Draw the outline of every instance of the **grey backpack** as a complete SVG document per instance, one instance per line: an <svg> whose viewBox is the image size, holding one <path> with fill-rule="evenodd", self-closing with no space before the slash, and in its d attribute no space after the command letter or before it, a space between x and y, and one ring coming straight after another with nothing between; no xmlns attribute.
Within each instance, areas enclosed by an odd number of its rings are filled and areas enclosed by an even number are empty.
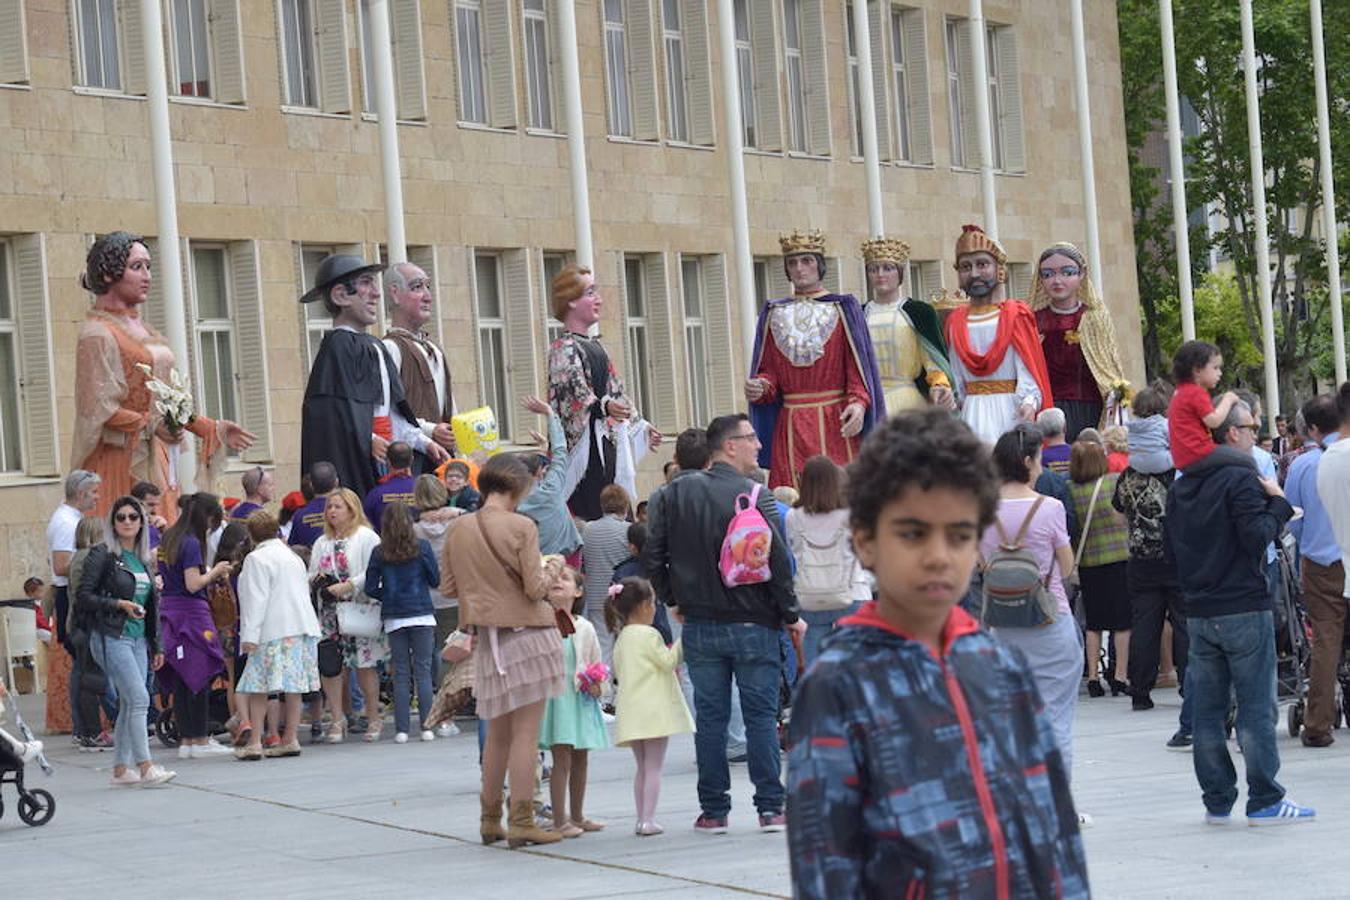
<svg viewBox="0 0 1350 900"><path fill-rule="evenodd" d="M1009 540L998 518L994 524L999 536L999 545L984 564L979 619L986 627L1003 628L1028 628L1040 627L1056 622L1058 610L1056 601L1048 587L1049 577L1042 577L1035 554L1022 546L1025 536L1045 497L1041 496L1034 502L1013 539Z"/></svg>

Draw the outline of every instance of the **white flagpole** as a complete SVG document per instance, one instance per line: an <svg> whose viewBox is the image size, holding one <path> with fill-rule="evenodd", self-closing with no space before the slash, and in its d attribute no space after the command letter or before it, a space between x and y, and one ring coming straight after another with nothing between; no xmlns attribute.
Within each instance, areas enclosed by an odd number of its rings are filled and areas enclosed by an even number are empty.
<svg viewBox="0 0 1350 900"><path fill-rule="evenodd" d="M853 0L854 39L858 64L858 101L862 128L863 156L867 190L870 236L876 238L884 237L884 228L879 151L876 124L877 115L872 68L870 23L867 0Z"/></svg>
<svg viewBox="0 0 1350 900"><path fill-rule="evenodd" d="M1175 246L1182 332L1184 340L1195 340L1195 325L1185 181L1185 174L1176 69L1172 0L1159 0L1169 153Z"/></svg>
<svg viewBox="0 0 1350 900"><path fill-rule="evenodd" d="M576 261L579 265L595 270L589 197L588 174L585 147L582 104L579 69L575 0L558 0L560 54L573 207Z"/></svg>
<svg viewBox="0 0 1350 900"><path fill-rule="evenodd" d="M387 0L368 0L366 13L370 18L374 68L374 100L377 117L381 164L386 210L388 264L392 266L407 261L407 251L397 124L397 106L394 85L389 12Z"/></svg>
<svg viewBox="0 0 1350 900"><path fill-rule="evenodd" d="M988 72L986 50L985 23L982 8L982 0L969 0L969 25L973 67L975 112L981 160L981 187L984 211L984 230L993 239L998 240L998 223L989 100Z"/></svg>
<svg viewBox="0 0 1350 900"><path fill-rule="evenodd" d="M735 47L735 18L732 0L718 0L718 45L723 97L723 142L727 160L729 199L731 210L735 281L732 286L733 301L740 321L742 345L745 352L744 367L748 370L753 353L754 338L758 315L749 233L743 142L744 132L740 104L740 89Z"/></svg>
<svg viewBox="0 0 1350 900"><path fill-rule="evenodd" d="M1323 223L1333 334L1334 365L1336 384L1340 385L1347 380L1346 354L1338 241L1338 228L1336 219L1334 178L1329 129L1329 117L1321 0L1310 0L1311 28L1316 97Z"/></svg>
<svg viewBox="0 0 1350 900"><path fill-rule="evenodd" d="M1275 429L1275 418L1280 412L1274 326L1271 293L1265 179L1257 82L1251 0L1240 0L1243 58L1255 230L1256 274L1262 329L1265 384L1265 408L1271 434Z"/></svg>
<svg viewBox="0 0 1350 900"><path fill-rule="evenodd" d="M1098 289L1104 291L1104 275L1101 264L1101 254L1096 195L1090 104L1083 16L1083 0L1071 0L1076 100L1080 143L1082 185L1088 259L1092 277Z"/></svg>

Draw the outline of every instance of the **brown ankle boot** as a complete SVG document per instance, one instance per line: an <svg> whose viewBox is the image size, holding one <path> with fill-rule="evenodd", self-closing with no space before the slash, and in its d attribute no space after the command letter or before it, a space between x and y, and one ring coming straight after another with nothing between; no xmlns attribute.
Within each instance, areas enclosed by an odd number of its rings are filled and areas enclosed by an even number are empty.
<svg viewBox="0 0 1350 900"><path fill-rule="evenodd" d="M480 831L483 844L491 844L504 839L506 834L502 824L502 801L500 797L495 801L490 801L484 796L480 796L481 812L481 818Z"/></svg>
<svg viewBox="0 0 1350 900"><path fill-rule="evenodd" d="M522 800L510 804L507 837L508 845L513 849L529 844L551 844L562 840L562 835L558 832L542 829L535 823L533 802L529 800Z"/></svg>

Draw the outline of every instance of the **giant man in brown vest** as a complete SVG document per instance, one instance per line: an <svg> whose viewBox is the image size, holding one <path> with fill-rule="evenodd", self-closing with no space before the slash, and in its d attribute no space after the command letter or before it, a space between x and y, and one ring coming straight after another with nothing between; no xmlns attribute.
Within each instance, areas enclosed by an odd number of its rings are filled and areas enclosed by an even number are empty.
<svg viewBox="0 0 1350 900"><path fill-rule="evenodd" d="M455 410L451 389L451 375L446 353L431 338L425 329L435 314L433 287L430 277L417 265L407 262L390 266L385 273L385 286L391 326L385 333L384 344L392 356L399 373L405 397L417 417L416 424L422 433L454 454L455 448L450 423ZM431 472L435 468L422 452L414 455L413 473Z"/></svg>

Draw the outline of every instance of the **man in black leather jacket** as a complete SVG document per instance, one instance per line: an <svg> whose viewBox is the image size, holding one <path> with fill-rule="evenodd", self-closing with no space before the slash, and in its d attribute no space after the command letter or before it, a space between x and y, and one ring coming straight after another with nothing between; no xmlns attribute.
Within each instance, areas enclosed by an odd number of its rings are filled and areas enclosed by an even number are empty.
<svg viewBox="0 0 1350 900"><path fill-rule="evenodd" d="M746 476L756 468L760 442L744 414L715 418L706 431L713 462L709 470L680 476L655 494L649 506L649 538L645 554L648 575L655 589L684 622L682 642L689 675L694 686L699 799L702 812L694 828L711 833L725 833L730 804L730 780L726 749L732 677L738 685L746 728L749 775L756 786L754 798L762 831L782 831L784 795L776 727L780 673L780 630L805 631L793 590L791 569L781 524L772 494L762 490L756 505L773 530L769 582L726 588L719 569L720 548L740 494L751 494L756 485Z"/></svg>

